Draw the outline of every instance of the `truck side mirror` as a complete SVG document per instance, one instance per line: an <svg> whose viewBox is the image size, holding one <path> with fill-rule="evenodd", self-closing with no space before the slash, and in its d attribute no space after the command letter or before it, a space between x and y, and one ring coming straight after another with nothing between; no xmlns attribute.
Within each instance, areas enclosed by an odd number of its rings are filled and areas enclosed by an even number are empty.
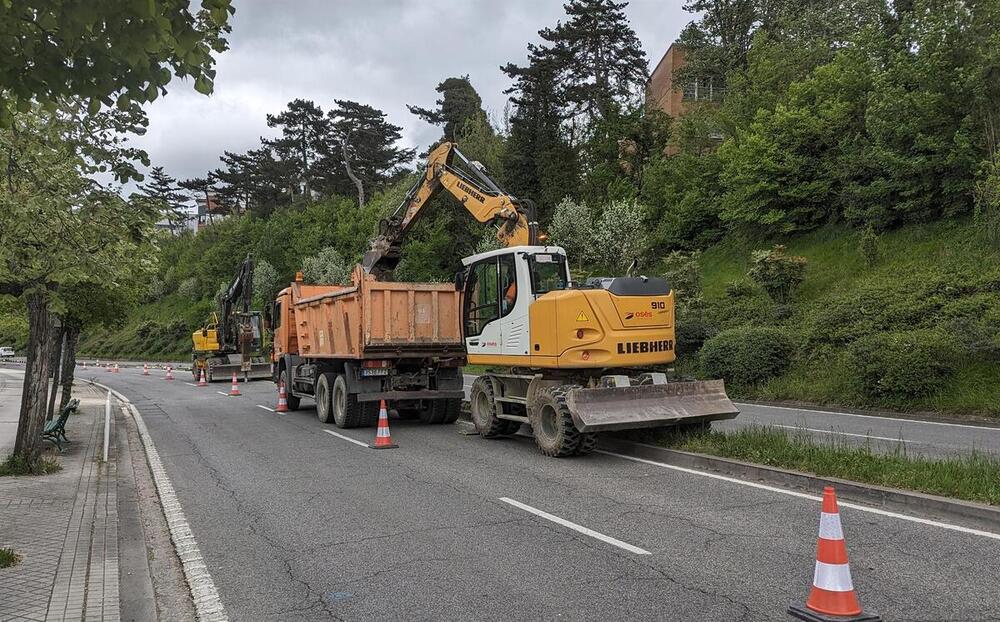
<svg viewBox="0 0 1000 622"><path fill-rule="evenodd" d="M465 271L458 271L455 275L455 287L457 291L463 291L465 283Z"/></svg>

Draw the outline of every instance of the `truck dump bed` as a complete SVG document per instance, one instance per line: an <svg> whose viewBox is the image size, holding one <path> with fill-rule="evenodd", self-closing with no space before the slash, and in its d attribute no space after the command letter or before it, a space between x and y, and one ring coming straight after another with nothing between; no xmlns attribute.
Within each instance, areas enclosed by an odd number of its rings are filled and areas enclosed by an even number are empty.
<svg viewBox="0 0 1000 622"><path fill-rule="evenodd" d="M377 281L357 267L353 274L353 286L328 285L322 286L293 283L291 287L292 311L299 355L308 358L351 359L464 355L460 314L460 293L450 283L404 283Z"/></svg>

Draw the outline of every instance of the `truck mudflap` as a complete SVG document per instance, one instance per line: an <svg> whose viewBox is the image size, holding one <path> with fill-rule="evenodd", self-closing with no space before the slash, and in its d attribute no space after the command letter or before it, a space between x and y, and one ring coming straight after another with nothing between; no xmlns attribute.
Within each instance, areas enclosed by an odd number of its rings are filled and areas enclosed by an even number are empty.
<svg viewBox="0 0 1000 622"><path fill-rule="evenodd" d="M631 386L599 388L576 388L567 393L567 402L575 425L582 432L597 432L682 425L734 418L740 413L728 397L722 380L693 382L677 382Z"/></svg>

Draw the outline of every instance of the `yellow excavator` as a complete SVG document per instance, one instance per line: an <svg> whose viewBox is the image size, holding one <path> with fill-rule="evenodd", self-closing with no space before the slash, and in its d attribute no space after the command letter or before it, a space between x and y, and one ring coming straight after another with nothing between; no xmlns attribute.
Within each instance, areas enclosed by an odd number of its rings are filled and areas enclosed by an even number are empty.
<svg viewBox="0 0 1000 622"><path fill-rule="evenodd" d="M456 287L462 291L463 333L469 364L487 366L490 370L476 378L470 392L471 417L481 436L489 438L516 433L522 424L530 424L537 446L546 455L559 457L586 454L596 448L596 432L671 426L709 427L713 420L732 419L739 413L726 394L723 381L668 381L666 368L675 361L674 293L664 278L641 276L594 278L578 284L572 280L564 249L545 244L538 231L533 204L502 191L478 162L468 160L452 142L435 147L421 176L394 213L380 224L380 232L362 261L363 270L381 279L399 264L402 241L434 196L446 189L480 222L494 224L502 248L462 259L464 269L456 275Z"/></svg>

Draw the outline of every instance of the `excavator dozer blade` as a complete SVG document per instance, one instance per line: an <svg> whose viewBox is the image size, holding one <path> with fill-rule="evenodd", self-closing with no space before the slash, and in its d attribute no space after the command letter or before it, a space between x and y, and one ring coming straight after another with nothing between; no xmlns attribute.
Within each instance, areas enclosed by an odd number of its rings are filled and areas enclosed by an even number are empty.
<svg viewBox="0 0 1000 622"><path fill-rule="evenodd" d="M576 427L582 432L597 432L682 425L736 418L739 411L728 397L722 380L694 382L675 382L663 384L650 384L621 387L574 389L567 394L567 401Z"/></svg>

